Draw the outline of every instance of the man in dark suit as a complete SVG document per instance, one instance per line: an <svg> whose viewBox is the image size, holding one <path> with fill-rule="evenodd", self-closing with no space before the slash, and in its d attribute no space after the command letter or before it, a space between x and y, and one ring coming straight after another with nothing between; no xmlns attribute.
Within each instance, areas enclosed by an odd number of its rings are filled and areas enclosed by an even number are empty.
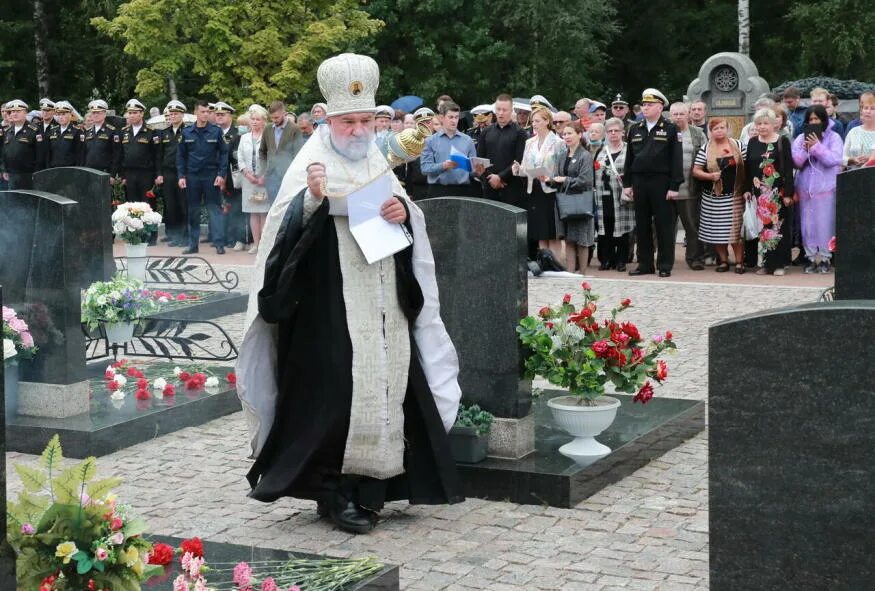
<svg viewBox="0 0 875 591"><path fill-rule="evenodd" d="M293 159L304 143L304 139L298 127L288 119L285 104L281 101L275 101L270 105L269 112L273 125L265 131L259 148L260 170L264 170L265 188L271 203L275 200L284 176Z"/></svg>
<svg viewBox="0 0 875 591"><path fill-rule="evenodd" d="M483 197L523 208L524 185L521 177L514 176L512 170L513 161L522 162L527 134L512 120L513 110L513 98L506 94L497 96L494 106L496 122L481 133L477 146L477 156L491 160L490 168L474 170L483 181Z"/></svg>

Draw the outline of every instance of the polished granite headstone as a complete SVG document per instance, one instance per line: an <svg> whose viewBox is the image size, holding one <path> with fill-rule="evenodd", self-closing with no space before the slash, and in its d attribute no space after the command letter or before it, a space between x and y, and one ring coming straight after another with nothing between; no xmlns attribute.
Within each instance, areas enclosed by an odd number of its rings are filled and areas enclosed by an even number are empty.
<svg viewBox="0 0 875 591"><path fill-rule="evenodd" d="M310 554L274 549L214 542L203 540L206 563L209 567L222 570L222 574L215 572L211 575L208 571L207 576L208 585L226 589L235 588L227 571L241 561L252 562L284 561L294 558L326 558ZM399 568L393 565L384 565L383 569L376 574L356 583L342 587L340 591L399 591ZM144 589L154 591L172 591L174 578L179 574L177 561L172 568L168 567L165 576L154 579L144 585ZM147 539L154 543L164 543L177 548L183 539L169 536L147 535Z"/></svg>
<svg viewBox="0 0 875 591"><path fill-rule="evenodd" d="M613 450L609 455L586 467L581 467L557 450L573 438L555 424L546 403L550 398L567 395L567 391L546 390L535 401L533 408L535 420L535 452L517 460L490 458L476 464L457 463L466 496L526 504L541 504L569 508L611 484L617 482L702 431L705 426L705 405L703 401L675 399L657 396L645 405L633 403L631 394L611 394L622 401L614 423L596 438Z"/></svg>
<svg viewBox="0 0 875 591"><path fill-rule="evenodd" d="M33 361L19 364L22 381L67 385L79 382L85 377L84 338L81 328L80 280L84 262L81 251L79 204L63 196L37 191L1 191L0 196L0 284L5 285L7 305L13 307L29 325L39 352Z"/></svg>
<svg viewBox="0 0 875 591"><path fill-rule="evenodd" d="M144 365L147 379L166 376L167 381L177 385L177 393L171 397L137 400L132 390L122 401L112 401L102 376L89 380L90 398L90 412L60 419L54 418L17 415L8 418L7 430L9 450L25 453L40 454L46 443L55 433L59 434L65 455L72 458L99 457L187 427L200 425L215 419L241 410L241 405L235 388L220 380L221 386L214 389L186 390L173 381L173 364L155 363ZM217 376L223 376L234 369L229 367L211 367Z"/></svg>
<svg viewBox="0 0 875 591"><path fill-rule="evenodd" d="M34 174L34 186L36 190L57 194L78 202L79 232L77 238L77 251L83 262L82 272L79 279L81 288L87 288L92 282L108 280L115 272L112 248L113 235L111 229L111 187L109 183L110 175L98 170L81 167L63 167L43 170Z"/></svg>
<svg viewBox="0 0 875 591"><path fill-rule="evenodd" d="M872 237L875 233L875 166L840 173L837 180L836 214L837 262L835 273L835 300L875 299L875 264L871 252Z"/></svg>
<svg viewBox="0 0 875 591"><path fill-rule="evenodd" d="M712 591L761 590L859 590L875 588L875 488L875 383L872 378L875 359L875 302L859 300L801 305L733 319L711 326L709 333L709 480L710 502L710 587Z"/></svg>
<svg viewBox="0 0 875 591"><path fill-rule="evenodd" d="M527 315L526 216L525 210L490 200L459 197L445 197L417 201L424 213L435 261L441 308L441 316L458 353L460 362L460 383L465 404L475 403L499 417L522 418L528 415L531 407L531 381L521 378L523 352L515 330L520 319Z"/></svg>
<svg viewBox="0 0 875 591"><path fill-rule="evenodd" d="M0 589L16 589L15 566L15 555L7 540L7 523L4 518L0 524ZM0 458L2 462L0 466L0 506L6 507L7 501L6 476L6 433L4 429L0 429ZM0 359L0 418L0 425L5 424L5 378L4 371L5 365ZM3 288L0 284L0 305L3 305Z"/></svg>

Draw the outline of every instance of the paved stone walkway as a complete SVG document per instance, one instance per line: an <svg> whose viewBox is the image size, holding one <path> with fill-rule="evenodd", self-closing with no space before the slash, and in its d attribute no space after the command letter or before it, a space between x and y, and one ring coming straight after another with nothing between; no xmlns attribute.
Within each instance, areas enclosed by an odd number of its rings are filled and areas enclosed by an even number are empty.
<svg viewBox="0 0 875 591"><path fill-rule="evenodd" d="M105 456L99 460L100 472L125 478L119 494L146 517L154 533L185 536L197 535L215 540L345 556L372 553L401 566L401 589L429 591L487 589L494 591L517 589L690 591L708 589L707 432L696 437L571 509L474 500L453 506L433 507L391 503L383 513L381 525L369 536L353 536L336 530L316 516L314 502L286 499L267 505L246 498L246 429L240 412L195 428L190 428ZM681 350L669 360L670 378L655 395L699 399L707 398L707 327L718 320L774 307L817 300L819 289L594 279L590 281L607 306L629 296L635 305L626 316L648 334L671 329ZM560 299L565 292L578 293L579 279L538 279L530 281L530 311ZM239 337L242 315L222 318L223 327ZM35 462L36 457L7 453L8 462ZM11 471L10 493L19 489Z"/></svg>

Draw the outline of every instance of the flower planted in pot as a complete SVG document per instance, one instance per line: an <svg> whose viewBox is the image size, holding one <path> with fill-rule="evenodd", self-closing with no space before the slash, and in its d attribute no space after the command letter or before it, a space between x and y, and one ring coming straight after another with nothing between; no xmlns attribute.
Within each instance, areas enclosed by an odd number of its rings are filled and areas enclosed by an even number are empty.
<svg viewBox="0 0 875 591"><path fill-rule="evenodd" d="M128 276L141 280L145 280L148 259L146 253L148 241L157 231L163 217L153 210L148 203L142 202L120 203L112 214L113 233L126 243L126 268Z"/></svg>
<svg viewBox="0 0 875 591"><path fill-rule="evenodd" d="M82 321L92 330L104 323L109 343L122 344L132 339L134 327L140 319L157 310L158 306L152 297L144 288L140 281L116 274L111 281L93 283L82 295Z"/></svg>
<svg viewBox="0 0 875 591"><path fill-rule="evenodd" d="M5 416L10 417L18 413L18 391L19 373L18 361L32 359L38 350L29 326L26 321L19 317L14 309L3 306L2 311L3 354L4 370L5 402Z"/></svg>
<svg viewBox="0 0 875 591"><path fill-rule="evenodd" d="M449 433L452 456L455 462L476 463L485 459L487 455L489 434L494 417L490 412L481 409L478 405L474 404L469 407L460 404L455 423Z"/></svg>
<svg viewBox="0 0 875 591"><path fill-rule="evenodd" d="M561 453L584 465L608 454L611 450L593 438L612 424L621 403L618 399L605 395L606 386L617 392L635 394L632 401L644 404L653 397L653 381L660 383L668 377L668 366L659 357L667 350L676 348L670 331L654 336L648 340L642 338L637 327L632 322L619 322L618 315L631 306L631 300L624 299L610 311L610 316L600 321L596 317L598 296L592 293L589 283L584 281L582 288L584 298L583 305L576 309L570 294L565 295L561 304L542 308L536 316L529 316L521 320L517 329L520 340L527 350L525 368L527 377L540 376L555 385L568 389L569 395L550 399L548 404L557 423L577 439L559 449Z"/></svg>

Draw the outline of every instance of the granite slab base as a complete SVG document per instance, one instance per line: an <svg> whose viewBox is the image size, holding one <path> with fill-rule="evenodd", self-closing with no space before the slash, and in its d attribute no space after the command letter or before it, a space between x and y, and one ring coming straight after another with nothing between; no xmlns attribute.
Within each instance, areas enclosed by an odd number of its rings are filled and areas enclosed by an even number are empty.
<svg viewBox="0 0 875 591"><path fill-rule="evenodd" d="M203 540L204 552L207 565L225 570L234 566L238 562L283 561L292 558L324 558L316 555L266 548L214 542ZM342 587L342 591L399 591L399 567L392 565L384 565L383 569L375 575L353 584ZM166 576L153 579L142 587L153 591L172 591L173 581L177 574L177 569L168 568ZM149 541L166 543L176 548L182 542L181 538L153 535L147 535ZM207 580L210 586L217 585L227 589L231 583L230 577L223 581L217 574L207 574Z"/></svg>
<svg viewBox="0 0 875 591"><path fill-rule="evenodd" d="M535 425L533 412L525 417L518 419L496 417L492 424L489 435L489 456L507 459L519 459L535 451Z"/></svg>
<svg viewBox="0 0 875 591"><path fill-rule="evenodd" d="M245 312L248 302L248 293L238 292L174 289L158 289L168 292L175 298L181 294L188 296L196 296L197 300L175 301L163 303L158 311L149 316L156 318L171 318L183 320L209 320L233 314Z"/></svg>
<svg viewBox="0 0 875 591"><path fill-rule="evenodd" d="M36 417L63 418L77 415L89 410L89 389L87 380L70 384L55 384L39 382L31 382L21 381L19 385L19 412L24 415Z"/></svg>
<svg viewBox="0 0 875 591"><path fill-rule="evenodd" d="M477 464L457 464L466 496L525 504L543 504L568 509L611 484L620 480L694 436L705 428L706 404L702 401L655 397L645 405L633 404L631 395L611 394L622 401L616 420L597 440L613 449L609 455L586 467L581 467L558 452L559 447L572 440L571 436L554 424L546 401L556 396L567 395L566 391L546 390L533 404L535 423L535 452L516 460L489 458Z"/></svg>
<svg viewBox="0 0 875 591"><path fill-rule="evenodd" d="M99 457L187 427L200 425L215 419L242 410L236 389L227 387L192 391L180 389L175 396L138 401L132 393L121 401L112 401L100 378L96 378L92 383L92 395L89 412L65 418L34 417L17 414L7 417L6 431L9 451L40 454L49 440L55 433L59 434L65 457L74 458Z"/></svg>

